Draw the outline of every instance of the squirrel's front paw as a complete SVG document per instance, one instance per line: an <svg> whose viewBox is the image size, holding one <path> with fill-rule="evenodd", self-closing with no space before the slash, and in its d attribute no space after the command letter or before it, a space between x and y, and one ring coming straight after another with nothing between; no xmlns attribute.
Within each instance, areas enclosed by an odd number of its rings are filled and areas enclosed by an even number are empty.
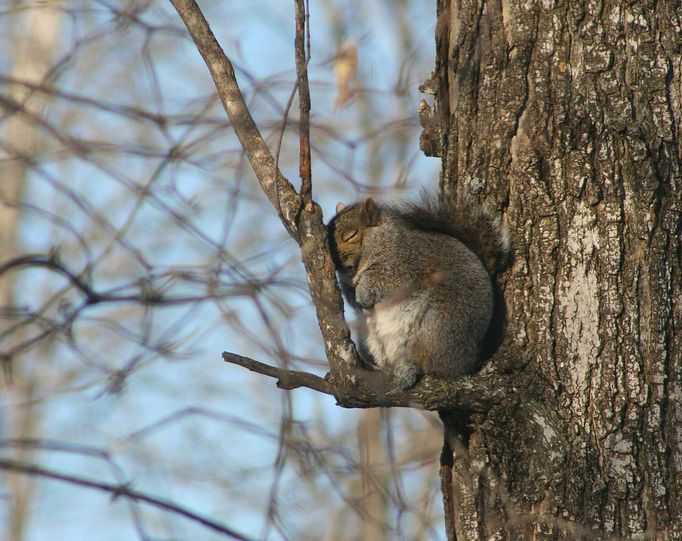
<svg viewBox="0 0 682 541"><path fill-rule="evenodd" d="M364 309L369 309L373 307L376 303L376 295L366 288L358 287L355 292L355 300L358 305L359 306Z"/></svg>
<svg viewBox="0 0 682 541"><path fill-rule="evenodd" d="M416 365L412 363L404 363L395 368L395 379L396 383L401 390L406 390L414 386L418 382L422 375L421 369Z"/></svg>

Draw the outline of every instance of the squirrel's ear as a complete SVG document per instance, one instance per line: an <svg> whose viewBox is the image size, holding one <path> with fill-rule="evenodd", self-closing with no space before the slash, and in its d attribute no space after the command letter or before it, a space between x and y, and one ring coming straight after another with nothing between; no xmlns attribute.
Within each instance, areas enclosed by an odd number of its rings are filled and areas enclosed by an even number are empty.
<svg viewBox="0 0 682 541"><path fill-rule="evenodd" d="M364 204L364 213L367 218L369 226L374 226L378 224L380 215L380 211L378 207L372 198L368 198Z"/></svg>
<svg viewBox="0 0 682 541"><path fill-rule="evenodd" d="M337 214L341 212L346 206L344 203L340 202L338 202L336 206L336 212Z"/></svg>

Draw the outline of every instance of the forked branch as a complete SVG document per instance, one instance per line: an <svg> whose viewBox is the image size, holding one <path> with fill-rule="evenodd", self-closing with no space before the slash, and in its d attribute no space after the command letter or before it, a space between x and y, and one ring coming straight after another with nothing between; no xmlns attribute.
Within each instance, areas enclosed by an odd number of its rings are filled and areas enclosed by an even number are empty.
<svg viewBox="0 0 682 541"><path fill-rule="evenodd" d="M326 229L322 221L322 210L309 196L311 189L309 173L310 159L309 152L302 153L303 197L298 194L292 184L284 177L276 166L276 162L252 118L236 80L234 70L229 59L222 50L202 13L194 0L170 0L180 15L210 72L223 105L235 132L251 164L263 190L279 214L285 227L297 241L301 249L301 257L306 269L312 300L323 337L327 356L332 371L340 377L351 367L357 364L357 355L350 339L350 332L343 316L341 294L336 281L334 267L328 248ZM307 62L301 60L298 72L298 87L307 97ZM302 37L305 27L304 14L300 5L297 44L301 49L306 41ZM297 54L298 59L306 59L305 52L300 50ZM301 136L304 143L310 139L304 132ZM307 120L307 114L303 105L302 118Z"/></svg>

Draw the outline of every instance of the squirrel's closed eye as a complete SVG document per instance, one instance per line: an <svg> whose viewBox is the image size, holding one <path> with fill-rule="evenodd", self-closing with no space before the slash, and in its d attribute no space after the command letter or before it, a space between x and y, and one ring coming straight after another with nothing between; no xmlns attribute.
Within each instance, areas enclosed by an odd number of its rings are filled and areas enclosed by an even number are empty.
<svg viewBox="0 0 682 541"><path fill-rule="evenodd" d="M358 232L358 230L352 230L342 235L342 240L345 242L351 241L353 238L357 236Z"/></svg>

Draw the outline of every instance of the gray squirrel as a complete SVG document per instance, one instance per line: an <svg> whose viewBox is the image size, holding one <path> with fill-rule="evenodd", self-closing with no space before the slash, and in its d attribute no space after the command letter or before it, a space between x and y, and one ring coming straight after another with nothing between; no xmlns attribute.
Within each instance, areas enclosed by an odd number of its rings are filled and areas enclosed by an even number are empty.
<svg viewBox="0 0 682 541"><path fill-rule="evenodd" d="M479 206L470 202L455 203L447 199L424 195L420 201L392 205L375 203L371 198L349 206L337 205L336 214L328 224L331 251L345 298L361 315L361 329L358 346L362 361L393 373L398 386L405 390L415 385L423 374L449 379L472 373L480 369L495 309L495 276L505 268L511 254L509 236L499 222Z"/></svg>

